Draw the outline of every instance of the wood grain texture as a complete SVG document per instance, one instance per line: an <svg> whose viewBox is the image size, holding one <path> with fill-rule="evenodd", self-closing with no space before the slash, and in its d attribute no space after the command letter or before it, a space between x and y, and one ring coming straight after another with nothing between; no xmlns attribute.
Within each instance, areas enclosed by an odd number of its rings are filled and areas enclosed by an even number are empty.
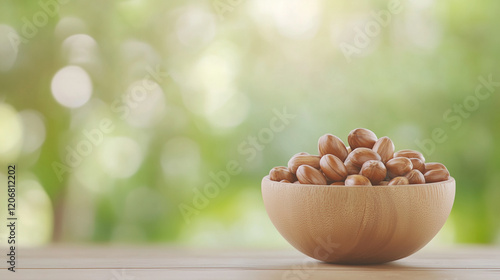
<svg viewBox="0 0 500 280"><path fill-rule="evenodd" d="M262 181L262 193L265 206L270 219L281 234L290 244L305 254L316 259L333 263L361 264L382 263L399 259L414 253L424 246L434 237L444 224L451 210L455 194L455 182L453 178L445 182L417 185L383 186L327 186L292 184L274 182L265 177Z"/></svg>
<svg viewBox="0 0 500 280"><path fill-rule="evenodd" d="M500 279L500 247L476 247L426 248L407 258L397 261L380 265L338 265L321 262L308 257L295 250L252 250L248 249L232 250L191 250L159 246L153 247L56 247L52 246L44 248L19 249L19 266L16 273L7 272L3 263L0 272L0 279L10 280L47 279L53 280L66 279L140 280L153 279L319 279L480 279Z"/></svg>

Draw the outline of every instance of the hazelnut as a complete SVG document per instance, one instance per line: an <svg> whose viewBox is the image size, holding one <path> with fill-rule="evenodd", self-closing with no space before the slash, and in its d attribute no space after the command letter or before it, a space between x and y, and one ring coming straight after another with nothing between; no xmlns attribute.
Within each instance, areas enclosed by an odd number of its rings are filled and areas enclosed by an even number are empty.
<svg viewBox="0 0 500 280"><path fill-rule="evenodd" d="M380 161L381 159L380 155L375 152L371 149L363 147L354 150L350 153L346 160L348 160L354 165L359 168L367 161L370 160L376 160Z"/></svg>
<svg viewBox="0 0 500 280"><path fill-rule="evenodd" d="M425 178L423 174L418 170L417 169L413 169L404 176L409 180L409 184L424 184L425 182Z"/></svg>
<svg viewBox="0 0 500 280"><path fill-rule="evenodd" d="M355 166L350 160L346 160L344 163L345 166L348 173L348 175L354 175L359 174L360 170L360 167Z"/></svg>
<svg viewBox="0 0 500 280"><path fill-rule="evenodd" d="M344 164L341 159L340 159L334 155L330 154L326 154L321 158L320 163L321 170L322 170L326 177L332 181L342 181L347 177L348 173L346 168Z"/></svg>
<svg viewBox="0 0 500 280"><path fill-rule="evenodd" d="M330 134L325 134L318 139L318 147L319 155L314 155L304 152L295 154L288 162L288 167L281 166L273 168L269 174L269 180L288 184L343 185L382 185L420 184L447 181L450 177L449 171L443 164L435 162L425 164L425 158L421 152L407 149L394 152L395 147L393 142L387 135L378 139L374 132L364 128L357 128L350 132L347 140L349 147L337 136Z"/></svg>
<svg viewBox="0 0 500 280"><path fill-rule="evenodd" d="M299 166L304 165L308 165L317 169L321 168L320 167L319 161L320 163L320 156L312 155L296 154L290 159L288 163L288 167L291 172L295 174L296 173Z"/></svg>
<svg viewBox="0 0 500 280"><path fill-rule="evenodd" d="M274 181L278 181L286 180L290 182L292 182L296 181L296 176L292 173L291 173L287 167L281 166L277 166L279 167L275 167L270 171L269 176L270 180Z"/></svg>
<svg viewBox="0 0 500 280"><path fill-rule="evenodd" d="M380 182L385 179L387 172L386 168L382 162L380 161L374 160L370 160L365 162L362 166L359 174L364 176L368 178L372 184L372 185L376 185Z"/></svg>
<svg viewBox="0 0 500 280"><path fill-rule="evenodd" d="M425 159L422 153L419 152L414 150L410 150L406 149L408 150L401 150L394 153L394 157L400 157L413 158L417 158L421 160L421 161L425 163Z"/></svg>
<svg viewBox="0 0 500 280"><path fill-rule="evenodd" d="M450 176L448 170L442 169L435 169L427 171L424 175L426 184L427 183L430 183L444 181L448 180Z"/></svg>
<svg viewBox="0 0 500 280"><path fill-rule="evenodd" d="M345 186L349 186L362 185L371 186L371 184L370 180L366 177L362 175L349 175L344 182Z"/></svg>
<svg viewBox="0 0 500 280"><path fill-rule="evenodd" d="M425 163L419 159L417 158L410 158L411 163L412 161L413 169L419 170L422 174L425 173Z"/></svg>
<svg viewBox="0 0 500 280"><path fill-rule="evenodd" d="M425 170L424 174L429 171L432 170L438 169L442 169L447 170L447 168L442 163L432 162L430 163L425 163Z"/></svg>
<svg viewBox="0 0 500 280"><path fill-rule="evenodd" d="M384 163L393 158L394 151L395 149L394 145L392 141L389 137L385 136L380 138L379 138L373 147L373 150L380 155L382 162Z"/></svg>
<svg viewBox="0 0 500 280"><path fill-rule="evenodd" d="M387 162L386 165L387 171L390 178L392 178L405 175L407 173L413 169L413 167L412 163L409 158L403 157L395 157Z"/></svg>
<svg viewBox="0 0 500 280"><path fill-rule="evenodd" d="M334 182L329 185L344 185L344 182L342 181L338 182Z"/></svg>
<svg viewBox="0 0 500 280"><path fill-rule="evenodd" d="M392 179L388 184L389 185L407 185L409 184L409 180L405 177L400 176Z"/></svg>
<svg viewBox="0 0 500 280"><path fill-rule="evenodd" d="M337 157L343 162L346 158L348 154L348 152L345 145L342 141L341 139L336 136L330 134L326 134L321 137L320 137L318 141L318 145L319 155L323 156L327 154L331 154Z"/></svg>
<svg viewBox="0 0 500 280"><path fill-rule="evenodd" d="M358 148L361 147L372 149L374 145L377 141L378 139L376 135L371 131L367 129L363 128L358 128L351 131L348 136L348 142L350 146L353 151Z"/></svg>
<svg viewBox="0 0 500 280"><path fill-rule="evenodd" d="M298 167L296 175L301 184L326 185L327 183L325 176L317 169L308 165L302 165Z"/></svg>

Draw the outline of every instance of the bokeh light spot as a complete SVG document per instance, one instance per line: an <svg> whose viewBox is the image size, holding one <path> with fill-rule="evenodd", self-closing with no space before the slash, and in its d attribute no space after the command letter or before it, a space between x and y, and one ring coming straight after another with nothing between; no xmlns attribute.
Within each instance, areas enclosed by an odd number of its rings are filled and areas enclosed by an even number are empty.
<svg viewBox="0 0 500 280"><path fill-rule="evenodd" d="M156 82L146 79L134 82L127 89L125 100L126 100L126 104L130 109L130 113L127 118L126 121L133 126L140 127L144 127L155 124L162 119L165 114L165 97L163 91L159 85Z"/></svg>
<svg viewBox="0 0 500 280"><path fill-rule="evenodd" d="M85 104L90 98L92 94L92 83L90 78L86 71L80 67L76 66L68 66L59 70L52 79L51 87L53 95L57 102L66 107L73 108L79 107Z"/></svg>
<svg viewBox="0 0 500 280"><path fill-rule="evenodd" d="M29 153L33 152L39 148L43 143L45 141L46 133L43 117L38 111L30 110L24 110L19 113L23 126L23 144L22 149L24 153Z"/></svg>
<svg viewBox="0 0 500 280"><path fill-rule="evenodd" d="M0 103L0 135L3 135L0 138L0 159L5 160L10 160L14 158L19 150L22 139L22 122L17 112L13 107L8 104L4 103Z"/></svg>
<svg viewBox="0 0 500 280"><path fill-rule="evenodd" d="M248 114L250 103L246 95L242 93L239 93L232 96L227 102L224 106L217 110L207 114L207 118L212 125L216 127L225 128L232 128L237 126L243 122L246 118Z"/></svg>
<svg viewBox="0 0 500 280"><path fill-rule="evenodd" d="M60 19L55 28L55 36L61 40L62 40L72 35L82 33L86 33L87 31L87 26L85 22L81 19L76 17L65 17L61 19Z"/></svg>
<svg viewBox="0 0 500 280"><path fill-rule="evenodd" d="M304 0L281 0L278 7L274 10L274 17L278 30L283 36L295 39L308 39L314 37L316 34L321 16L320 11L320 6L318 1Z"/></svg>
<svg viewBox="0 0 500 280"><path fill-rule="evenodd" d="M18 239L23 241L23 246L33 246L45 244L51 240L53 225L53 213L51 201L41 184L37 180L31 179L21 179L17 184L22 187L18 189L19 203L23 207L19 207L17 215L22 218L22 222L19 224L18 235ZM34 177L28 174L25 174L25 178Z"/></svg>
<svg viewBox="0 0 500 280"><path fill-rule="evenodd" d="M317 33L321 17L321 4L316 0L311 1L305 0L277 0L273 1L259 0L249 2L250 12L261 27L263 32L275 35L269 32L269 25L275 25L278 33L283 36L292 39L312 39Z"/></svg>
<svg viewBox="0 0 500 280"><path fill-rule="evenodd" d="M99 154L99 161L105 172L109 173L109 175L118 178L127 178L136 173L140 166L144 156L138 143L133 139L126 137L114 137L105 140Z"/></svg>
<svg viewBox="0 0 500 280"><path fill-rule="evenodd" d="M21 39L19 35L13 27L4 24L0 24L0 71L7 71L11 69L15 62L17 58L19 45L21 43Z"/></svg>
<svg viewBox="0 0 500 280"><path fill-rule="evenodd" d="M97 44L94 38L86 34L76 34L70 36L63 41L62 48L63 53L68 63L73 64L80 64L92 62L96 60Z"/></svg>
<svg viewBox="0 0 500 280"><path fill-rule="evenodd" d="M190 72L185 74L187 78L183 81L178 81L184 86L183 99L184 103L189 110L196 114L210 114L218 110L228 102L237 91L235 83L235 79L238 74L239 64L239 57L238 48L232 43L228 41L221 41L223 42L214 43L192 68Z"/></svg>
<svg viewBox="0 0 500 280"><path fill-rule="evenodd" d="M176 23L176 33L179 40L183 45L190 47L199 47L205 45L213 39L216 32L215 17L203 9L198 7L189 7L180 16Z"/></svg>

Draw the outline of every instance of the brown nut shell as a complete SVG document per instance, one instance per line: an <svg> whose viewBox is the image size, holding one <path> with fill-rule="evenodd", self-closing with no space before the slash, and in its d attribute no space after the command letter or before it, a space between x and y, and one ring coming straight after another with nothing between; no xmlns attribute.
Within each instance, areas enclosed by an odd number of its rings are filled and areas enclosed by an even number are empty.
<svg viewBox="0 0 500 280"><path fill-rule="evenodd" d="M297 170L297 174L296 172L297 177L301 184L326 185L327 185L327 182L325 176L317 169L308 165L301 165Z"/></svg>
<svg viewBox="0 0 500 280"><path fill-rule="evenodd" d="M350 186L361 185L370 186L372 185L369 179L366 177L362 175L349 175L344 182L345 186Z"/></svg>
<svg viewBox="0 0 500 280"><path fill-rule="evenodd" d="M320 164L319 164L321 157L316 155L312 155L296 154L298 155L294 155L289 161L288 164L288 168L291 172L295 174L296 173L299 166L304 165L308 165L318 169L320 168Z"/></svg>
<svg viewBox="0 0 500 280"><path fill-rule="evenodd" d="M348 152L346 147L342 140L338 137L334 135L330 134L326 134L321 137L320 137L318 141L318 145L319 155L323 156L327 154L331 154L337 157L342 161L343 161L347 158Z"/></svg>
<svg viewBox="0 0 500 280"><path fill-rule="evenodd" d="M342 181L338 182L334 182L329 185L344 185L344 182Z"/></svg>
<svg viewBox="0 0 500 280"><path fill-rule="evenodd" d="M425 182L425 178L423 174L418 170L417 169L413 169L404 176L409 180L409 184L424 184Z"/></svg>
<svg viewBox="0 0 500 280"><path fill-rule="evenodd" d="M372 149L374 145L377 141L378 139L375 133L367 129L363 128L358 128L351 131L348 136L348 141L349 145L353 151L358 148L363 147L367 148Z"/></svg>
<svg viewBox="0 0 500 280"><path fill-rule="evenodd" d="M425 172L424 174L431 170L439 169L443 169L448 171L445 165L441 163L435 162L431 162L429 163L425 163Z"/></svg>
<svg viewBox="0 0 500 280"><path fill-rule="evenodd" d="M347 177L348 173L346 168L344 164L341 159L332 154L327 154L322 157L320 161L320 165L321 169L327 178L332 181L343 181Z"/></svg>
<svg viewBox="0 0 500 280"><path fill-rule="evenodd" d="M412 161L413 169L415 170L419 170L423 175L425 172L425 163L421 160L417 158L410 158L411 163Z"/></svg>
<svg viewBox="0 0 500 280"><path fill-rule="evenodd" d="M427 171L424 175L426 184L427 183L429 183L445 181L449 179L450 175L448 171L444 169L433 169L435 170L431 170Z"/></svg>
<svg viewBox="0 0 500 280"><path fill-rule="evenodd" d="M348 175L355 175L359 174L361 168L354 165L350 160L346 160L344 163L345 166L348 173Z"/></svg>
<svg viewBox="0 0 500 280"><path fill-rule="evenodd" d="M359 168L367 161L370 160L376 160L380 161L381 159L380 155L371 149L363 147L354 150L350 153L346 160L347 161L348 160L355 166Z"/></svg>
<svg viewBox="0 0 500 280"><path fill-rule="evenodd" d="M394 158L399 157L414 158L418 158L423 162L425 163L425 158L422 153L419 152L414 150L404 149L406 150L401 150L394 153Z"/></svg>
<svg viewBox="0 0 500 280"><path fill-rule="evenodd" d="M360 173L360 175L362 175L368 178L372 184L372 185L376 185L380 182L385 179L387 172L385 165L380 161L372 160L370 160L365 162L361 168Z"/></svg>
<svg viewBox="0 0 500 280"><path fill-rule="evenodd" d="M283 180L286 180L290 182L295 182L296 180L296 176L291 172L290 172L288 168L283 166L279 166L271 169L269 176L270 180L279 182Z"/></svg>
<svg viewBox="0 0 500 280"><path fill-rule="evenodd" d="M387 162L386 165L387 171L390 178L398 177L399 176L403 176L407 173L411 171L413 167L412 163L409 158L403 157L395 157Z"/></svg>
<svg viewBox="0 0 500 280"><path fill-rule="evenodd" d="M380 138L379 138L372 148L375 152L379 154L383 163L384 163L393 158L395 147L392 141L389 137L385 136Z"/></svg>
<svg viewBox="0 0 500 280"><path fill-rule="evenodd" d="M383 180L385 181L381 181L378 185L383 186L385 186L389 184L389 181Z"/></svg>
<svg viewBox="0 0 500 280"><path fill-rule="evenodd" d="M409 180L406 177L400 176L392 179L388 184L389 185L407 185L409 184Z"/></svg>

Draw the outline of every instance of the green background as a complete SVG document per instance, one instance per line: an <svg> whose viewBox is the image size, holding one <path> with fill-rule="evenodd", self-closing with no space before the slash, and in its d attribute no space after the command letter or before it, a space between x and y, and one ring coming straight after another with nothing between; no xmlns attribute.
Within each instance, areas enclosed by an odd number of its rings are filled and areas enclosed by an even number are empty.
<svg viewBox="0 0 500 280"><path fill-rule="evenodd" d="M175 243L186 246L287 246L267 218L260 194L260 180L273 166L284 165L297 152L317 153L317 138L326 133L335 134L345 141L349 131L357 127L367 127L380 136L389 136L399 149L422 149L416 143L431 138L435 128L444 130L447 139L436 144L433 152L423 151L428 161L443 162L457 182L457 195L450 218L434 241L438 243L500 243L500 179L500 123L499 17L500 1L399 1L398 12L388 12L389 1L144 1L49 1L12 1L0 0L0 140L1 184L6 185L7 164L15 163L17 167L19 234L20 244L39 245L52 242ZM54 94L55 74L71 65L87 74L91 81L91 98L81 106L71 108L56 100L55 95L75 98L74 88L84 91L90 84L66 79L71 89ZM112 130L101 135L74 167L57 176L53 163L65 164L67 152L88 140L85 134L100 128L102 120L111 122ZM204 186L214 182L210 174L226 170L228 164L237 163L239 168L226 187L219 184L205 200ZM155 84L138 102L130 102L131 94L148 74ZM279 131L269 133L270 121L283 110L295 116ZM476 88L481 85L480 77L494 81L489 91L485 86L480 92L485 98L475 97ZM7 190L0 192L2 209L6 209ZM160 79L151 78L151 68L160 71ZM185 217L181 212L182 205L192 207ZM383 22L375 21L381 14Z"/></svg>

